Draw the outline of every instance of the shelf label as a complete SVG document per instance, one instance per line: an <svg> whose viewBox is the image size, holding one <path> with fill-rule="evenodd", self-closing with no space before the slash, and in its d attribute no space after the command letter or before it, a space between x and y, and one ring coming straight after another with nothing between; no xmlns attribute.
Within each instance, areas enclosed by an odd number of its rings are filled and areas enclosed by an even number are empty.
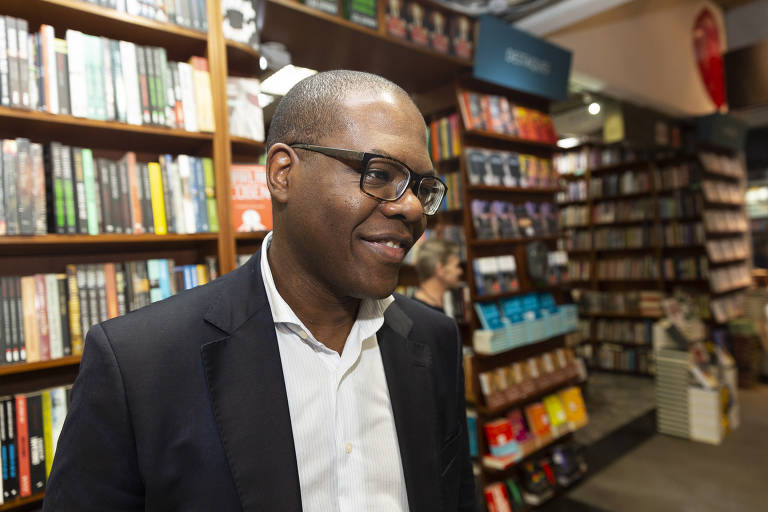
<svg viewBox="0 0 768 512"><path fill-rule="evenodd" d="M572 57L571 52L522 31L490 15L480 17L477 46L474 65L474 76L479 79L498 84L507 87L556 100L564 100L567 96L567 89Z"/></svg>

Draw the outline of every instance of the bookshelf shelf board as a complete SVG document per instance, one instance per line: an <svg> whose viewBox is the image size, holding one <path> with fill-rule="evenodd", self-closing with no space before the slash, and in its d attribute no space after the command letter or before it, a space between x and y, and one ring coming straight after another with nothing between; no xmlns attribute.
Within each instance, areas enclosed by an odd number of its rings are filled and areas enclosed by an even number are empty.
<svg viewBox="0 0 768 512"><path fill-rule="evenodd" d="M705 200L704 205L709 209L726 209L730 211L732 209L739 209L745 206L744 199L739 202L716 201L710 200Z"/></svg>
<svg viewBox="0 0 768 512"><path fill-rule="evenodd" d="M724 295L739 291L751 287L751 282L749 283L736 285L726 289L717 291L713 290L710 292L714 295Z"/></svg>
<svg viewBox="0 0 768 512"><path fill-rule="evenodd" d="M236 241L241 242L245 242L262 241L265 237L268 231L257 231L253 232L246 232L236 233L235 236Z"/></svg>
<svg viewBox="0 0 768 512"><path fill-rule="evenodd" d="M654 219L650 218L651 219L639 219L617 220L609 222L595 222L593 226L597 228L601 227L624 226L650 224L654 224Z"/></svg>
<svg viewBox="0 0 768 512"><path fill-rule="evenodd" d="M0 237L0 247L19 246L26 247L63 245L67 246L76 245L87 245L91 246L105 244L133 244L170 243L191 243L217 241L218 233L199 233L197 234L169 234L165 235L145 234L107 234L93 235L73 234L69 235L63 234L53 234L33 236L8 236Z"/></svg>
<svg viewBox="0 0 768 512"><path fill-rule="evenodd" d="M623 162L609 165L601 166L589 169L590 175L615 172L625 170L629 168L641 166L647 168L648 164L640 161L635 160L633 161Z"/></svg>
<svg viewBox="0 0 768 512"><path fill-rule="evenodd" d="M230 136L230 139L233 155L238 156L249 156L257 158L266 153L266 147L265 142L237 136Z"/></svg>
<svg viewBox="0 0 768 512"><path fill-rule="evenodd" d="M560 285L551 285L549 286L537 286L534 288L522 290L510 291L491 294L478 295L474 298L474 302L488 302L510 297L546 291L558 290L563 287Z"/></svg>
<svg viewBox="0 0 768 512"><path fill-rule="evenodd" d="M519 407L564 388L577 384L579 381L578 377L573 377L551 385L544 388L538 389L532 394L518 400L512 402L508 402L494 407L488 407L477 404L475 407L478 413L483 416L496 416L510 409Z"/></svg>
<svg viewBox="0 0 768 512"><path fill-rule="evenodd" d="M563 190L559 187L539 188L515 187L496 186L486 185L469 185L468 190L472 192L503 192L508 193L531 194L544 194L549 195L554 194Z"/></svg>
<svg viewBox="0 0 768 512"><path fill-rule="evenodd" d="M655 251L659 249L659 246L647 246L643 247L635 247L613 248L599 248L595 249L595 252L602 253L628 252L642 252Z"/></svg>
<svg viewBox="0 0 768 512"><path fill-rule="evenodd" d="M593 202L599 203L600 202L613 201L631 199L650 196L652 192L649 190L647 191L637 192L606 196L595 197L591 198Z"/></svg>
<svg viewBox="0 0 768 512"><path fill-rule="evenodd" d="M651 377L655 376L652 373L643 371L635 370L629 370L610 368L605 368L593 365L589 368L594 371L630 375L645 377Z"/></svg>
<svg viewBox="0 0 768 512"><path fill-rule="evenodd" d="M728 258L724 259L714 260L710 259L708 264L715 266L735 263L739 262L743 262L748 259L745 255L744 257Z"/></svg>
<svg viewBox="0 0 768 512"><path fill-rule="evenodd" d="M652 350L652 344L641 344L632 342L624 341L615 341L599 339L591 339L587 341L591 344L609 344L620 345L624 346L628 348L636 348L648 350Z"/></svg>
<svg viewBox="0 0 768 512"><path fill-rule="evenodd" d="M261 35L262 40L273 41L285 44L291 51L293 64L323 71L339 68L342 63L344 68L373 72L394 81L410 92L425 92L451 82L456 74L470 69L473 61L439 53L404 40L388 36L383 32L354 23L338 16L325 13L292 0L267 0L266 5L266 22ZM311 45L306 43L307 34L332 34L332 37L316 38Z"/></svg>
<svg viewBox="0 0 768 512"><path fill-rule="evenodd" d="M450 158L438 160L434 162L435 167L439 170L447 171L455 171L456 167L461 161L461 156L455 156Z"/></svg>
<svg viewBox="0 0 768 512"><path fill-rule="evenodd" d="M56 368L70 366L76 366L80 364L81 356L77 355L54 359L30 363L15 363L0 366L0 376L15 374L21 374L37 372L51 368Z"/></svg>
<svg viewBox="0 0 768 512"><path fill-rule="evenodd" d="M628 313L606 312L587 312L579 311L579 317L606 318L616 318L637 319L641 320L646 319L660 319L662 315L654 315L635 313Z"/></svg>
<svg viewBox="0 0 768 512"><path fill-rule="evenodd" d="M584 174L580 174L568 173L566 174L558 174L558 178L568 181L577 181L584 180L588 177Z"/></svg>
<svg viewBox="0 0 768 512"><path fill-rule="evenodd" d="M476 138L481 138L487 140L492 140L516 144L516 145L548 149L555 151L558 147L555 143L545 142L521 138L511 135L478 129L474 129L470 130L466 130L463 134L467 137Z"/></svg>
<svg viewBox="0 0 768 512"><path fill-rule="evenodd" d="M24 506L42 503L44 497L44 493L40 492L32 495L28 497L20 498L13 499L5 502L4 504L0 505L0 511L8 511L23 507Z"/></svg>
<svg viewBox="0 0 768 512"><path fill-rule="evenodd" d="M675 222L690 222L701 221L701 216L680 216L682 217L666 218L659 218L660 222L666 223Z"/></svg>
<svg viewBox="0 0 768 512"><path fill-rule="evenodd" d="M562 207L566 206L584 204L588 203L591 200L587 199L569 199L565 201L563 201L558 203L558 206Z"/></svg>
<svg viewBox="0 0 768 512"><path fill-rule="evenodd" d="M479 364L477 371L484 371L490 368L494 368L502 364L506 364L538 354L564 346L564 342L565 336L575 331L559 334L555 336L532 343L517 346L498 352L490 354L481 353L476 351L475 356Z"/></svg>
<svg viewBox="0 0 768 512"><path fill-rule="evenodd" d="M521 244L536 241L553 241L558 240L559 237L555 235L541 235L543 236L538 236L522 238L498 239L472 239L467 242L473 246L493 246L502 245Z"/></svg>
<svg viewBox="0 0 768 512"><path fill-rule="evenodd" d="M202 147L209 150L213 138L212 134L151 126L135 125L110 121L102 121L76 117L68 115L56 115L43 112L0 107L0 137L28 137L37 142L55 141L75 146L85 146L96 149L136 150L140 148L142 152L199 154Z"/></svg>
<svg viewBox="0 0 768 512"><path fill-rule="evenodd" d="M58 37L63 37L66 29L75 29L91 35L104 36L113 39L130 41L139 44L165 47L171 60L186 60L193 55L206 56L207 34L203 32L122 12L83 1L73 0L3 0L0 11L4 14L28 19L30 27L36 27L44 22L55 27Z"/></svg>

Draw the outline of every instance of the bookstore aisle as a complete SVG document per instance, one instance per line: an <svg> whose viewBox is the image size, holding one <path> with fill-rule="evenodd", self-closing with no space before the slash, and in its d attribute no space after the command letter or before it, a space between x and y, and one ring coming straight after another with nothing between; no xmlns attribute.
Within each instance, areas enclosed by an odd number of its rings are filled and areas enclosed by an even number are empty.
<svg viewBox="0 0 768 512"><path fill-rule="evenodd" d="M768 417L765 413L768 408L768 385L763 384L753 388L740 390L741 412L741 425L719 445L699 443L660 434L647 435L654 429L655 420L652 413L641 416L595 445L587 454L590 465L590 476L567 494L541 509L548 512L611 511L633 512L658 511L686 511L709 512L752 511L765 510L765 484L768 479L768 468L765 463L768 452Z"/></svg>

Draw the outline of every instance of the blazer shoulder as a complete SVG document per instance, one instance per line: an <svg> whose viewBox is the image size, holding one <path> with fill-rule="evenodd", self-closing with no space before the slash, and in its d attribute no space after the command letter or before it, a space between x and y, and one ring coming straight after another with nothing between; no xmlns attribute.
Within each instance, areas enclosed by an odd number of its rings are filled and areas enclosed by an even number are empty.
<svg viewBox="0 0 768 512"><path fill-rule="evenodd" d="M413 323L413 329L420 331L428 331L445 333L445 331L454 332L456 329L456 324L454 319L422 303L400 294L394 294L395 303Z"/></svg>

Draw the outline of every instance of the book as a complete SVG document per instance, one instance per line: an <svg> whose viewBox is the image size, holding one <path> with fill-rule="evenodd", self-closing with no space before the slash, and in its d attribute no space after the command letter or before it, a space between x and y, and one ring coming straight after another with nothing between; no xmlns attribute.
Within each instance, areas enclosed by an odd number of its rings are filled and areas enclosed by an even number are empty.
<svg viewBox="0 0 768 512"><path fill-rule="evenodd" d="M407 23L404 16L403 0L391 0L386 3L387 7L386 16L387 34L402 39L407 39L408 35L407 28Z"/></svg>
<svg viewBox="0 0 768 512"><path fill-rule="evenodd" d="M2 457L2 463L3 497L5 501L13 500L18 497L19 491L18 456L16 422L15 405L15 398L7 396L0 398L0 419L2 422L0 425L0 446Z"/></svg>
<svg viewBox="0 0 768 512"><path fill-rule="evenodd" d="M149 172L150 190L151 196L152 214L154 221L154 234L163 235L167 233L166 216L164 193L164 186L162 178L162 170L159 163L153 162L148 163Z"/></svg>
<svg viewBox="0 0 768 512"><path fill-rule="evenodd" d="M255 164L232 164L231 169L232 199L232 216L236 232L245 232L267 230L272 230L272 214L271 197L266 182L266 170L263 165Z"/></svg>
<svg viewBox="0 0 768 512"><path fill-rule="evenodd" d="M474 24L469 17L457 14L451 17L449 29L451 44L451 50L453 55L467 59L471 59L473 55Z"/></svg>
<svg viewBox="0 0 768 512"><path fill-rule="evenodd" d="M251 0L223 0L221 7L222 13L224 17L222 27L224 38L245 44L256 50L259 50L259 36L258 23L260 15L258 11L257 4ZM374 17L376 12L374 8Z"/></svg>
<svg viewBox="0 0 768 512"><path fill-rule="evenodd" d="M237 77L227 77L227 102L230 134L258 141L264 141L265 136L264 123L262 109L259 103L260 83L258 79Z"/></svg>
<svg viewBox="0 0 768 512"><path fill-rule="evenodd" d="M28 437L28 441L30 489L31 493L38 493L44 491L46 476L46 468L44 435L42 394L39 392L26 394L26 401Z"/></svg>
<svg viewBox="0 0 768 512"><path fill-rule="evenodd" d="M485 438L488 443L491 455L499 457L507 456L515 454L519 452L519 448L517 444L509 422L505 417L484 423Z"/></svg>
<svg viewBox="0 0 768 512"><path fill-rule="evenodd" d="M525 416L533 434L540 439L548 439L551 435L551 429L550 420L545 407L542 402L536 402L525 407Z"/></svg>
<svg viewBox="0 0 768 512"><path fill-rule="evenodd" d="M343 0L342 5L342 10L344 18L358 24L375 30L378 29L378 17L377 8L378 10L377 0Z"/></svg>
<svg viewBox="0 0 768 512"><path fill-rule="evenodd" d="M15 401L16 441L18 466L19 484L19 497L30 497L32 489L31 485L29 441L28 419L27 408L27 399L25 394L19 394L14 397Z"/></svg>
<svg viewBox="0 0 768 512"><path fill-rule="evenodd" d="M573 386L559 392L559 397L563 405L567 419L571 426L574 430L587 424L587 414L580 388Z"/></svg>

